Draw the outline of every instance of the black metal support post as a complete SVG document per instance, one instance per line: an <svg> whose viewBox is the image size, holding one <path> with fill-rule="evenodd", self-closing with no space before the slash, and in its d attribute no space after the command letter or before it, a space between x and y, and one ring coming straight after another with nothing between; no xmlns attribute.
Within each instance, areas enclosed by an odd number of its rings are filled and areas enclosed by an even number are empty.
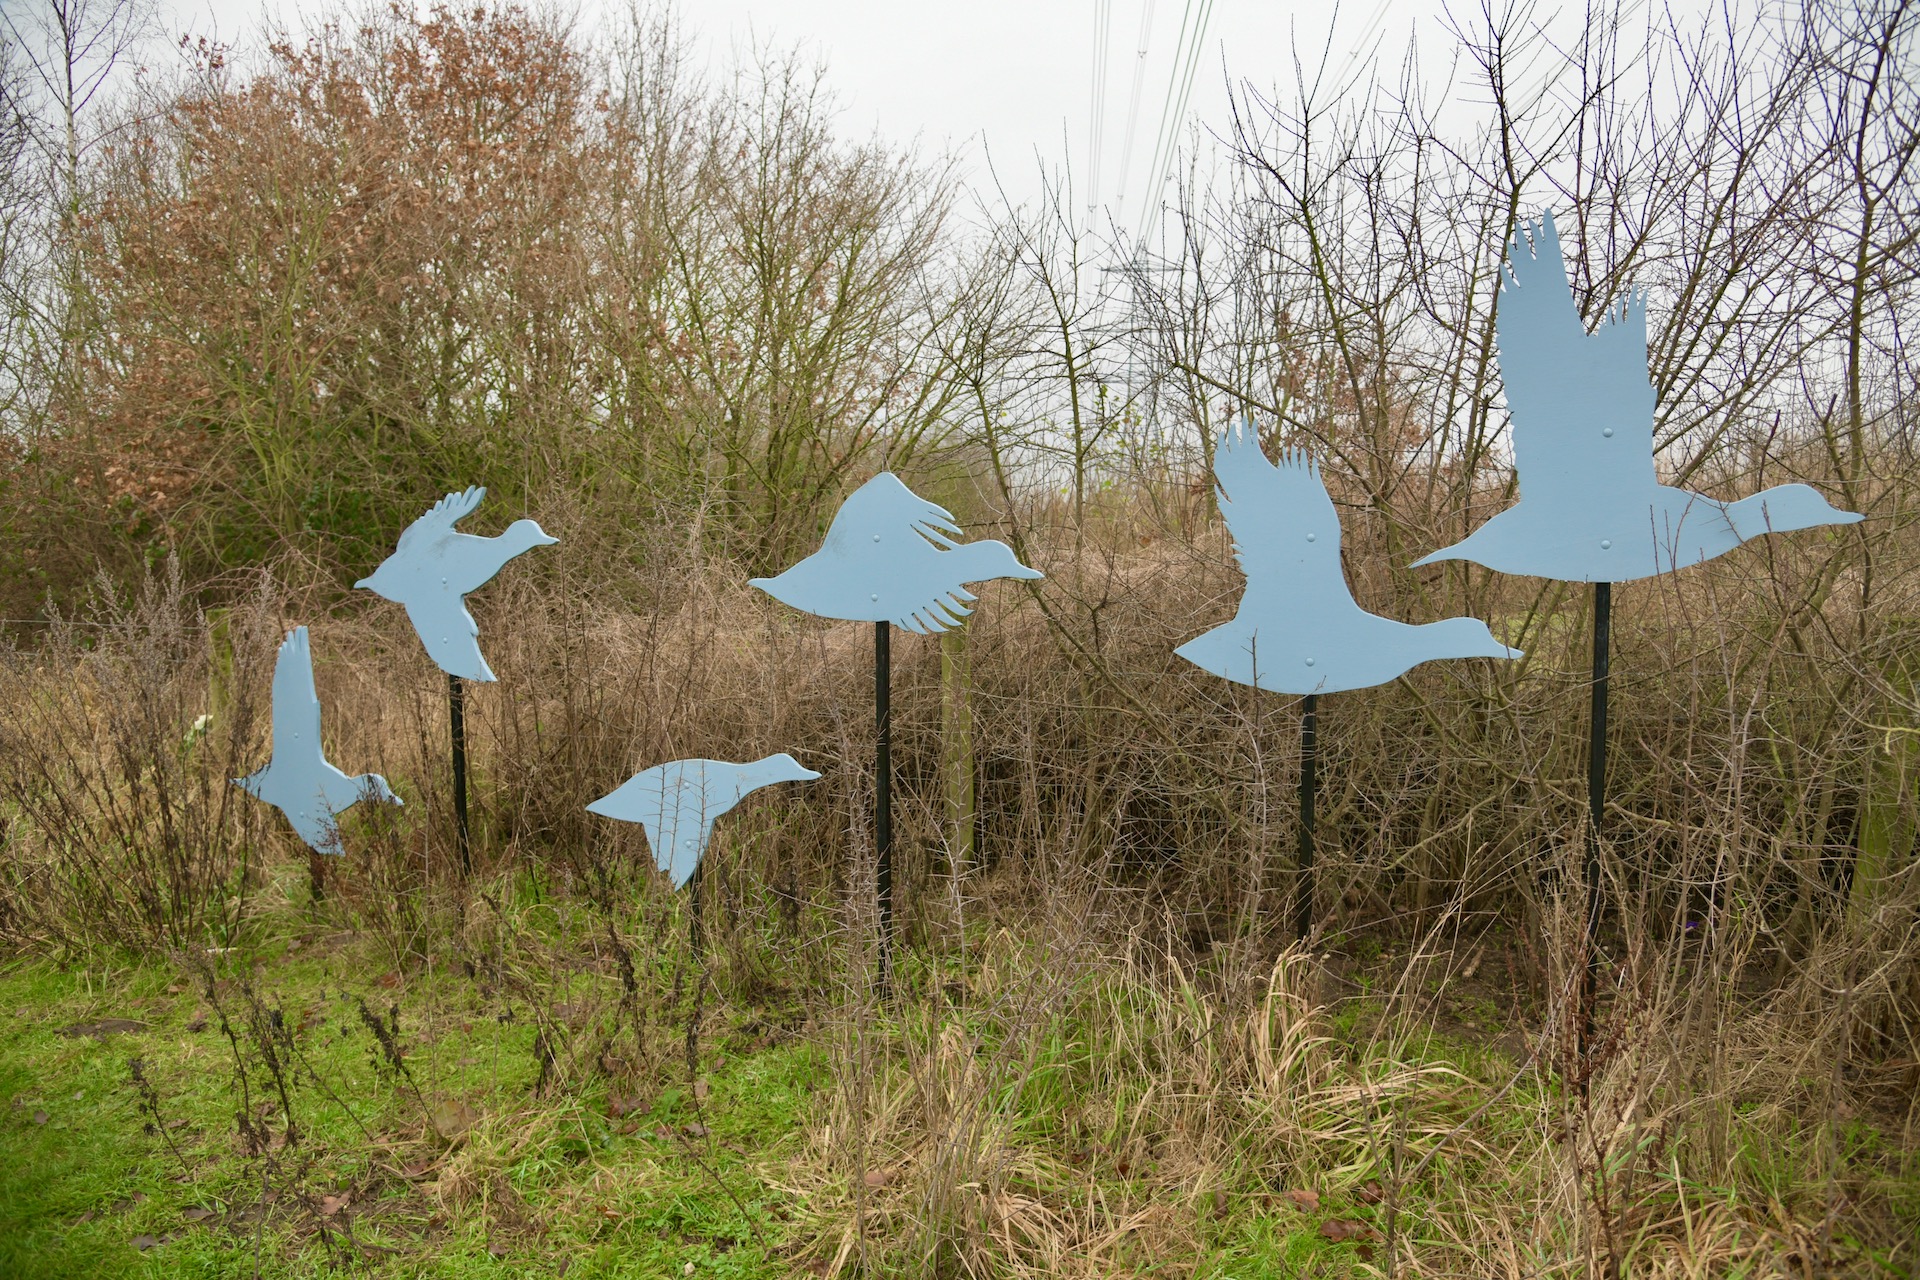
<svg viewBox="0 0 1920 1280"><path fill-rule="evenodd" d="M1295 912L1295 933L1303 944L1309 937L1312 925L1315 893L1314 855L1315 799L1317 764L1317 695L1309 694L1303 698L1301 727L1302 759L1299 787L1299 820Z"/></svg>
<svg viewBox="0 0 1920 1280"><path fill-rule="evenodd" d="M1593 643L1588 783L1589 817L1585 847L1584 881L1586 894L1584 975L1582 981L1580 1020L1580 1051L1583 1059L1593 1032L1599 962L1598 939L1602 907L1601 839L1606 798L1607 725L1611 599L1610 582L1594 583Z"/></svg>
<svg viewBox="0 0 1920 1280"><path fill-rule="evenodd" d="M702 961L704 944L704 933L702 917L703 901L703 885L707 860L703 857L690 876L688 884L689 893L688 908L690 956L696 965Z"/></svg>
<svg viewBox="0 0 1920 1280"><path fill-rule="evenodd" d="M453 788L457 848L463 877L472 875L467 790L466 738L464 720L464 683L461 677L450 674L448 678Z"/></svg>
<svg viewBox="0 0 1920 1280"><path fill-rule="evenodd" d="M890 710L890 623L883 621L875 624L876 789L875 796L876 884L879 925L880 994L884 1000L891 994L891 952L893 928L893 890L890 751L891 745Z"/></svg>

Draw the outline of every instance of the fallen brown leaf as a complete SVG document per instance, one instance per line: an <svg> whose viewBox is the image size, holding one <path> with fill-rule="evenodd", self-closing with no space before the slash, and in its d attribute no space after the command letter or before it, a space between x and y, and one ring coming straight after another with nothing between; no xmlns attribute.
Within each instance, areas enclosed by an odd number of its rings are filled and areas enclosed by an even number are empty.
<svg viewBox="0 0 1920 1280"><path fill-rule="evenodd" d="M33 1124L43 1126L49 1122L50 1118L49 1114L44 1110L36 1110L31 1117Z"/></svg>
<svg viewBox="0 0 1920 1280"><path fill-rule="evenodd" d="M208 1013L203 1010L198 1010L189 1020L186 1024L186 1030L193 1034L204 1030L208 1024Z"/></svg>
<svg viewBox="0 0 1920 1280"><path fill-rule="evenodd" d="M695 1121L684 1126L684 1132L691 1138L703 1138L709 1135L710 1129L705 1125Z"/></svg>
<svg viewBox="0 0 1920 1280"><path fill-rule="evenodd" d="M456 1099L444 1099L433 1105L431 1117L435 1131L450 1141L464 1136L482 1117L482 1113L462 1100Z"/></svg>
<svg viewBox="0 0 1920 1280"><path fill-rule="evenodd" d="M325 1195L321 1197L318 1210L319 1216L323 1218L332 1218L350 1203L350 1197L348 1193L341 1193L336 1195Z"/></svg>
<svg viewBox="0 0 1920 1280"><path fill-rule="evenodd" d="M203 1222L213 1219L218 1216L215 1211L200 1207L190 1207L182 1211L182 1217L191 1222Z"/></svg>
<svg viewBox="0 0 1920 1280"><path fill-rule="evenodd" d="M1355 1191L1355 1199L1362 1204L1371 1205L1377 1205L1385 1199L1385 1191L1378 1180L1371 1180Z"/></svg>
<svg viewBox="0 0 1920 1280"><path fill-rule="evenodd" d="M1317 1191L1309 1189L1290 1189L1283 1193L1285 1198L1298 1208L1309 1211L1318 1210L1320 1203L1320 1196Z"/></svg>
<svg viewBox="0 0 1920 1280"><path fill-rule="evenodd" d="M863 1176L863 1183L867 1188L878 1189L887 1186L892 1180L890 1173L886 1170L874 1169L866 1172Z"/></svg>
<svg viewBox="0 0 1920 1280"><path fill-rule="evenodd" d="M617 1119L648 1114L652 1108L652 1101L639 1095L622 1096L613 1094L608 1100L606 1109L609 1117Z"/></svg>
<svg viewBox="0 0 1920 1280"><path fill-rule="evenodd" d="M707 1079L702 1078L695 1081L692 1087L693 1096L697 1100L705 1100L711 1092L710 1085Z"/></svg>
<svg viewBox="0 0 1920 1280"><path fill-rule="evenodd" d="M142 1234L134 1236L130 1242L137 1250L144 1252L158 1246L164 1240L148 1234Z"/></svg>
<svg viewBox="0 0 1920 1280"><path fill-rule="evenodd" d="M1373 1234L1372 1227L1354 1220L1337 1218L1324 1221L1319 1228L1319 1235L1332 1242L1370 1239Z"/></svg>

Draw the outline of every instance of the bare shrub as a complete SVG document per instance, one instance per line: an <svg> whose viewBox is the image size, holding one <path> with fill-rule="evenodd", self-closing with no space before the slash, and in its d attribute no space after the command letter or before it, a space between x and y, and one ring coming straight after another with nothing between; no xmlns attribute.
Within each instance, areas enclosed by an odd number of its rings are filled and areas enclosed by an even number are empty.
<svg viewBox="0 0 1920 1280"><path fill-rule="evenodd" d="M149 951L232 945L248 921L250 897L258 882L260 825L250 803L229 781L252 770L264 675L271 667L272 600L263 584L227 623L236 645L219 672L227 691L216 719L208 695L216 654L208 625L171 562L126 599L104 579L82 611L55 619L33 649L9 648L1 664L0 791L8 810L2 919L15 936L70 950L114 945Z"/></svg>

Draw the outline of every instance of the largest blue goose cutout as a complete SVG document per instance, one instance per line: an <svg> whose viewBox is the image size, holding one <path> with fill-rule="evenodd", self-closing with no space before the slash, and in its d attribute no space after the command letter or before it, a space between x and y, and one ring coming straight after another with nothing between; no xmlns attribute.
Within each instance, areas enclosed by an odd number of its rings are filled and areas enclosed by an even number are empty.
<svg viewBox="0 0 1920 1280"><path fill-rule="evenodd" d="M1001 578L1037 580L1045 575L1020 563L1007 544L991 540L962 544L955 540L961 533L950 512L913 494L895 475L882 471L849 496L832 520L821 548L774 578L752 578L749 583L791 606L827 618L888 623L922 634L949 630L967 617L976 598L963 584Z"/></svg>
<svg viewBox="0 0 1920 1280"><path fill-rule="evenodd" d="M319 854L342 853L336 816L364 798L398 805L402 803L380 774L346 775L324 758L321 739L321 711L314 680L308 632L304 625L290 632L278 650L272 692L272 755L268 764L249 776L233 781L247 793L281 810L302 840Z"/></svg>
<svg viewBox="0 0 1920 1280"><path fill-rule="evenodd" d="M1176 649L1177 655L1222 678L1282 694L1321 694L1386 683L1426 660L1473 657L1516 658L1523 655L1494 639L1484 622L1464 617L1413 626L1366 612L1353 601L1341 566L1339 520L1315 464L1303 453L1289 453L1276 465L1263 454L1254 424L1246 421L1222 434L1213 458L1218 500L1247 582L1235 618Z"/></svg>
<svg viewBox="0 0 1920 1280"><path fill-rule="evenodd" d="M515 520L500 536L484 537L457 532L454 524L475 510L487 492L482 486L447 495L401 533L395 551L369 576L354 584L402 605L432 660L447 674L483 683L497 679L478 648L478 626L462 598L492 579L508 561L533 548L558 542L531 519Z"/></svg>
<svg viewBox="0 0 1920 1280"><path fill-rule="evenodd" d="M1648 376L1644 293L1629 294L1588 334L1573 303L1556 228L1551 213L1527 228L1530 247L1517 230L1509 249L1495 323L1499 363L1512 424L1511 438L1521 497L1461 542L1416 561L1416 566L1451 559L1470 560L1502 572L1585 582L1620 582L1649 577L1715 558L1757 535L1863 520L1862 515L1838 510L1807 484L1786 484L1729 504L1657 481L1653 458L1654 392Z"/></svg>

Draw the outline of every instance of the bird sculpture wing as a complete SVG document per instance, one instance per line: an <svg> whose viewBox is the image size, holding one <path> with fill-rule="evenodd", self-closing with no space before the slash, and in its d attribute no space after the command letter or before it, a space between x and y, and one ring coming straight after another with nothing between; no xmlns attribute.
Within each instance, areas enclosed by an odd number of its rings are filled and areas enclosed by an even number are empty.
<svg viewBox="0 0 1920 1280"><path fill-rule="evenodd" d="M681 761L666 767L662 810L657 827L651 823L647 826L649 841L659 863L677 890L691 880L706 850L715 820L739 800L725 781L707 771L711 761Z"/></svg>
<svg viewBox="0 0 1920 1280"><path fill-rule="evenodd" d="M424 601L409 601L404 607L430 658L445 672L478 682L490 682L497 679L486 662L477 642L478 626L459 595L449 590Z"/></svg>
<svg viewBox="0 0 1920 1280"><path fill-rule="evenodd" d="M337 817L321 797L317 796L308 804L283 807L282 811L302 841L316 852L326 855L338 856L344 852Z"/></svg>
<svg viewBox="0 0 1920 1280"><path fill-rule="evenodd" d="M1323 617L1334 611L1355 608L1340 563L1340 529L1338 516L1314 461L1304 452L1287 452L1277 465L1265 456L1254 424L1246 421L1224 433L1216 447L1214 465L1218 504L1230 532L1251 602L1268 596L1291 612Z"/></svg>
<svg viewBox="0 0 1920 1280"><path fill-rule="evenodd" d="M1512 444L1523 501L1555 507L1565 503L1575 512L1591 508L1596 495L1650 490L1655 483L1652 454L1655 398L1647 370L1645 295L1633 292L1612 309L1594 332L1588 334L1574 305L1555 224L1550 213L1510 243L1496 310L1496 334L1501 374L1512 424Z"/></svg>
<svg viewBox="0 0 1920 1280"><path fill-rule="evenodd" d="M457 522L474 511L487 494L484 486L473 486L463 491L449 493L403 531L396 545L396 555L405 554L417 544L425 544L442 535L452 532Z"/></svg>
<svg viewBox="0 0 1920 1280"><path fill-rule="evenodd" d="M588 806L588 811L616 819L641 823L656 861L678 889L692 876L705 849L714 820L739 800L736 788L714 776L716 771L732 768L706 759L679 760L644 770L614 792Z"/></svg>
<svg viewBox="0 0 1920 1280"><path fill-rule="evenodd" d="M855 545L877 533L884 535L909 527L942 549L952 549L961 532L952 515L943 508L912 493L905 485L884 472L891 484L870 482L851 494L836 513L828 529L826 543L838 545Z"/></svg>
<svg viewBox="0 0 1920 1280"><path fill-rule="evenodd" d="M272 727L273 763L289 769L301 767L302 760L321 758L321 713L313 672L308 631L304 625L289 632L278 651L272 690Z"/></svg>

